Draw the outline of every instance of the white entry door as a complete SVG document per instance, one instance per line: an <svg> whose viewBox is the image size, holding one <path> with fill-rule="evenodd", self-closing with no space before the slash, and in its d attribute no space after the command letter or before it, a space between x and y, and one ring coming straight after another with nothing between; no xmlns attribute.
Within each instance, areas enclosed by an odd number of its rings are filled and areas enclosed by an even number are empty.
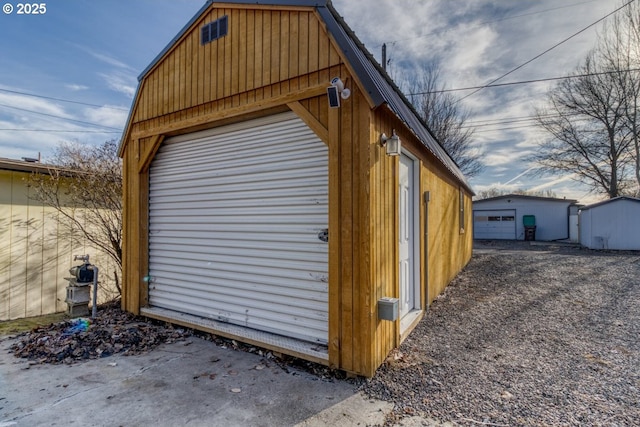
<svg viewBox="0 0 640 427"><path fill-rule="evenodd" d="M417 184L416 180L415 161L403 153L400 159L399 188L399 278L400 318L404 319L413 311L420 308L419 298L418 279L419 274L416 270L416 255L419 251L417 244L416 232L417 228L416 221L418 215L416 197Z"/></svg>

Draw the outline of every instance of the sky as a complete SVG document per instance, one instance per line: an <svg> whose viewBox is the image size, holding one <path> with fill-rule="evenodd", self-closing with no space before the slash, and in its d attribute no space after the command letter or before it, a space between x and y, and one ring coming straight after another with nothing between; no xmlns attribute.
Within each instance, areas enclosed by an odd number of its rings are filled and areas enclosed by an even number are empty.
<svg viewBox="0 0 640 427"><path fill-rule="evenodd" d="M0 157L15 159L41 157L44 163L61 142L72 141L94 144L120 138L137 86L138 76L204 4L206 0L53 0L39 3L38 14L17 13L29 11L14 0L2 0L3 11L0 15ZM523 66L497 82L506 83L561 77L573 71L595 43L603 22L579 32L621 6L617 0L333 0L333 5L368 49L380 61L382 43L387 45L388 71L401 87L425 64L436 63L447 89L483 86L517 67ZM484 172L468 181L476 192L493 188L509 191L520 189L534 191L551 190L555 195L590 203L603 199L566 176L538 176L526 159L545 137L532 121L536 108L544 106L545 94L555 85L556 80L483 89L473 94L471 89L450 92L460 99L458 105L469 112L468 124L475 127L472 145L483 152ZM535 60L531 60L556 45L560 44Z"/></svg>

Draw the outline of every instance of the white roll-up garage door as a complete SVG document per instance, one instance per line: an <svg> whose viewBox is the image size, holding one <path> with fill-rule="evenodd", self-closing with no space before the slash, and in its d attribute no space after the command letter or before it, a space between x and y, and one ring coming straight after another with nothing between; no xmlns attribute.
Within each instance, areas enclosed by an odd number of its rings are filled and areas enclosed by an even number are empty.
<svg viewBox="0 0 640 427"><path fill-rule="evenodd" d="M516 217L515 210L485 210L481 211L474 211L474 239L499 239L516 240L516 224L515 219Z"/></svg>
<svg viewBox="0 0 640 427"><path fill-rule="evenodd" d="M149 305L313 342L328 343L328 243L319 238L328 227L328 151L326 145L292 112L166 139L150 166L149 216Z"/></svg>

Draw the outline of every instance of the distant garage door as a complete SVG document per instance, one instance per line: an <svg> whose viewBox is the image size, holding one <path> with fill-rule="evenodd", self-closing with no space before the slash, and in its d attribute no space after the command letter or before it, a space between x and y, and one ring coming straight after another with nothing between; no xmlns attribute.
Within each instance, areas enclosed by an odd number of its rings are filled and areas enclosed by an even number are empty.
<svg viewBox="0 0 640 427"><path fill-rule="evenodd" d="M516 240L516 231L515 210L493 210L491 211L474 211L474 239L491 239Z"/></svg>
<svg viewBox="0 0 640 427"><path fill-rule="evenodd" d="M326 146L293 112L167 139L150 166L149 197L149 306L318 343L328 343L328 244L323 237L328 225L328 151Z"/></svg>

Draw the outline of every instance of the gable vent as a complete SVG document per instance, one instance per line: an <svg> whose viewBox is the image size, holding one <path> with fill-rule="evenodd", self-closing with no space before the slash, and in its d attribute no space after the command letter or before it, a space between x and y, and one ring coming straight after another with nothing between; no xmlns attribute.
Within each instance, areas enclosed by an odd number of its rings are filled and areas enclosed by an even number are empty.
<svg viewBox="0 0 640 427"><path fill-rule="evenodd" d="M226 15L217 20L212 22L205 25L201 28L201 44L203 45L213 41L224 36L228 34L228 16Z"/></svg>

